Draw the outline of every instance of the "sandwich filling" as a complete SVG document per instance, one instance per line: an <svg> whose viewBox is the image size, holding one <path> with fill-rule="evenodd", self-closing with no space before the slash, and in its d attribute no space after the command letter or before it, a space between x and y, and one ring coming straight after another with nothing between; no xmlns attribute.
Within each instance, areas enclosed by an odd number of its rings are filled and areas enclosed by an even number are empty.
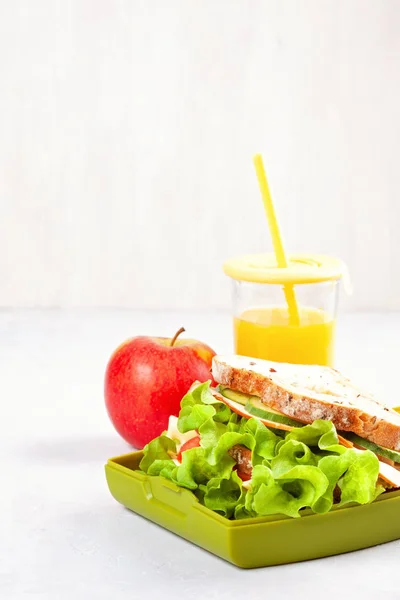
<svg viewBox="0 0 400 600"><path fill-rule="evenodd" d="M276 410L270 407L258 397L253 395L247 395L223 386L219 386L218 391L226 398L243 405L246 411L254 416L286 425L294 427L300 427L305 424L290 418ZM351 432L341 432L339 438L342 443L344 438L350 442L350 446L352 445L360 449L368 449L374 452L381 461L394 467L400 471L400 452L386 448L363 438Z"/></svg>

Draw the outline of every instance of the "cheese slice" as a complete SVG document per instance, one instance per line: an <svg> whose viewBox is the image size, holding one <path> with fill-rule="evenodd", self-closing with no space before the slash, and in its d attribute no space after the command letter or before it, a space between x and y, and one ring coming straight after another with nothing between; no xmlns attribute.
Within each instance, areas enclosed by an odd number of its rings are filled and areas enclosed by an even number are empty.
<svg viewBox="0 0 400 600"><path fill-rule="evenodd" d="M178 424L178 417L171 415L169 418L167 436L177 442L177 452L179 452L182 445L191 439L198 436L198 434L195 430L189 431L185 433L181 433L178 429L177 422Z"/></svg>

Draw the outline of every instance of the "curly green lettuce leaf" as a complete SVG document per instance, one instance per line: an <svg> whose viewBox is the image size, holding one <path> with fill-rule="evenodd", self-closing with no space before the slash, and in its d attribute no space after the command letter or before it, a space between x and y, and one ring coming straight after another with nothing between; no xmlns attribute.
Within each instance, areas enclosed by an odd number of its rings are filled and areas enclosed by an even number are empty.
<svg viewBox="0 0 400 600"><path fill-rule="evenodd" d="M235 461L228 455L216 466L209 463L202 448L194 448L183 453L181 466L177 466L174 476L174 482L183 487L191 489L196 489L205 484L211 479L217 477L229 478Z"/></svg>
<svg viewBox="0 0 400 600"><path fill-rule="evenodd" d="M229 518L233 516L238 505L244 504L244 499L246 492L242 485L242 481L237 474L236 471L232 471L230 478L228 479L215 478L210 480L204 488L203 502L205 506Z"/></svg>
<svg viewBox="0 0 400 600"><path fill-rule="evenodd" d="M253 470L251 487L246 496L245 503L245 510L252 516L266 516L274 514L282 514L298 518L300 509L309 504L313 497L312 487L306 483L304 485L300 480L290 489L285 489L283 483L275 480L270 468L264 465L257 465Z"/></svg>
<svg viewBox="0 0 400 600"><path fill-rule="evenodd" d="M281 439L281 438L268 428L256 418L252 418L248 420L243 418L243 432L251 434L254 438L254 446L251 448L253 452L252 455L252 465L254 466L261 463L266 460L271 460L276 454L276 449Z"/></svg>
<svg viewBox="0 0 400 600"><path fill-rule="evenodd" d="M283 442L279 443L279 449L277 454L271 461L271 468L274 478L278 478L284 475L290 471L295 467L300 466L316 466L318 463L318 458L307 445L302 442L286 438Z"/></svg>
<svg viewBox="0 0 400 600"><path fill-rule="evenodd" d="M265 516L275 514L281 514L293 517L300 517L299 511L303 508L311 507L326 490L328 483L326 476L315 466L297 465L285 473L275 477L272 470L265 465L257 465L253 470L251 487L246 497L245 508L251 516Z"/></svg>
<svg viewBox="0 0 400 600"><path fill-rule="evenodd" d="M208 381L190 390L184 397L181 402L181 408L178 420L178 430L182 433L193 430L198 430L205 422L211 418L217 422L225 423L229 421L232 413L228 406L214 397L210 390L210 382Z"/></svg>
<svg viewBox="0 0 400 600"><path fill-rule="evenodd" d="M164 459L164 460L156 459L149 467L147 471L147 475L159 476L157 475L164 477L173 481L175 480L175 475L177 467L173 460Z"/></svg>
<svg viewBox="0 0 400 600"><path fill-rule="evenodd" d="M166 461L170 460L174 464L171 457L174 456L176 452L176 442L170 439L167 435L163 434L152 441L144 447L143 451L144 455L140 463L140 469L147 473L153 463L158 460Z"/></svg>
<svg viewBox="0 0 400 600"><path fill-rule="evenodd" d="M299 518L302 509L309 508L317 513L324 513L332 508L335 496L340 492L340 505L352 502L363 504L373 501L384 489L376 485L379 472L378 458L370 451L359 452L340 445L335 427L331 422L320 420L286 433L268 428L255 417L249 419L239 416L210 392L210 383L206 382L190 390L182 400L178 423L180 433L196 430L200 437L200 446L183 451L181 465L176 462L176 443L164 434L151 442L145 447L140 469L150 475L162 476L185 488L190 489L205 506L229 518L237 519L278 514ZM235 462L230 453L232 447L237 445L250 449L253 468L251 480L244 485L234 469Z"/></svg>
<svg viewBox="0 0 400 600"><path fill-rule="evenodd" d="M379 473L379 462L377 457L372 452L368 451L359 452L350 448L340 455L325 456L320 460L318 465L321 470L327 477L329 481L327 493L323 495L315 507L315 512L327 512L332 508L333 502L333 491L337 485L340 490L340 505L353 502L361 504L366 504L371 502L384 491L383 487L376 484Z"/></svg>
<svg viewBox="0 0 400 600"><path fill-rule="evenodd" d="M338 436L335 427L331 421L317 420L313 422L313 423L300 428L296 428L287 434L282 442L282 444L290 440L295 440L301 442L309 447L313 447L325 452L333 452L338 454L342 454L346 451L345 447L339 444Z"/></svg>

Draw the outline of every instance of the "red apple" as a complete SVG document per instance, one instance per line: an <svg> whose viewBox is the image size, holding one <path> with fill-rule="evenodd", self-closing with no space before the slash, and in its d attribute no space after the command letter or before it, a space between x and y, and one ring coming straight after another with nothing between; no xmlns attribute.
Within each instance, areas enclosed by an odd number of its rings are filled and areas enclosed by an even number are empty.
<svg viewBox="0 0 400 600"><path fill-rule="evenodd" d="M173 338L163 338L139 336L126 341L115 350L108 363L105 376L105 401L109 416L118 433L129 443L136 447L140 448L167 429L169 415L178 415L180 408L180 401L195 380L203 382L212 379L210 371L212 358L216 354L208 345L192 339L176 339L185 330L181 328Z"/></svg>

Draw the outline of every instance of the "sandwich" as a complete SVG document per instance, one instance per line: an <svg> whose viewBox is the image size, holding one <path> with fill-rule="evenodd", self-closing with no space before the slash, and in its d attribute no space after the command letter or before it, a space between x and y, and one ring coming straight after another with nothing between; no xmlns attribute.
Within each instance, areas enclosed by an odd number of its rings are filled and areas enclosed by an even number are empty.
<svg viewBox="0 0 400 600"><path fill-rule="evenodd" d="M168 430L144 447L140 469L149 475L165 477L180 486L192 490L199 502L229 519L240 519L272 515L284 515L297 518L309 512L326 513L336 506L371 503L382 494L400 487L400 414L376 400L371 394L363 391L335 370L326 367L284 364L233 355L213 357L212 377L217 384L195 382L182 400L179 417L170 416Z"/></svg>

